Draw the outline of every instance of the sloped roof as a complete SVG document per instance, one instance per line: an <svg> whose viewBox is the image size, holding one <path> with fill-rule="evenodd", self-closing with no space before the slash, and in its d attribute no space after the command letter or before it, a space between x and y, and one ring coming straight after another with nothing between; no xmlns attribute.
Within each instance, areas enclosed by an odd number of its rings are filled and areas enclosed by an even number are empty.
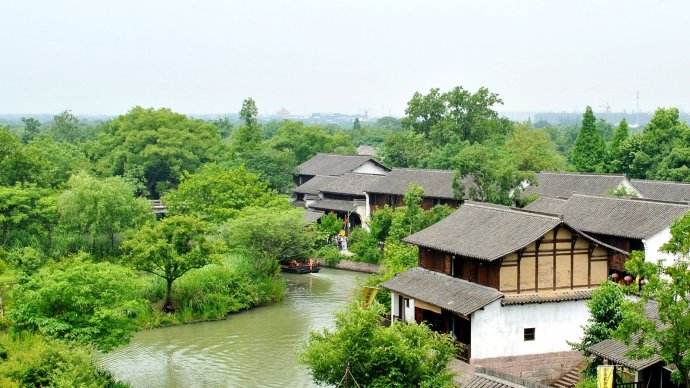
<svg viewBox="0 0 690 388"><path fill-rule="evenodd" d="M686 183L663 181L631 179L631 184L636 188L643 198L677 202L686 202L690 201L690 184Z"/></svg>
<svg viewBox="0 0 690 388"><path fill-rule="evenodd" d="M544 197L542 196L525 207L524 209L532 211L553 214L558 215L562 214L563 208L567 201L567 200L558 198Z"/></svg>
<svg viewBox="0 0 690 388"><path fill-rule="evenodd" d="M558 198L568 198L574 193L578 193L594 195L606 195L617 188L622 183L627 180L625 176L621 175L603 174L579 173L549 172L541 172L536 175L537 183L528 187L525 191L525 194L537 194L544 196Z"/></svg>
<svg viewBox="0 0 690 388"><path fill-rule="evenodd" d="M538 214L517 210L502 206L494 205L489 206L475 202L466 202L463 206L441 221L423 230L406 237L404 241L413 244L478 259L491 261L518 250L526 246L544 235L562 222L559 217Z"/></svg>
<svg viewBox="0 0 690 388"><path fill-rule="evenodd" d="M306 210L304 214L304 219L305 223L309 224L317 221L322 217L323 217L325 213L321 211L310 210Z"/></svg>
<svg viewBox="0 0 690 388"><path fill-rule="evenodd" d="M388 289L411 297L444 309L466 316L503 297L502 293L495 289L443 274L418 267L396 275L392 280L384 282L382 286Z"/></svg>
<svg viewBox="0 0 690 388"><path fill-rule="evenodd" d="M510 388L523 387L518 385L486 375L477 374L469 381L462 386L466 388Z"/></svg>
<svg viewBox="0 0 690 388"><path fill-rule="evenodd" d="M296 187L292 192L303 194L317 194L331 181L337 179L337 177L331 176L315 176L306 182L301 185Z"/></svg>
<svg viewBox="0 0 690 388"><path fill-rule="evenodd" d="M365 205L362 201L343 200L329 199L321 199L307 205L311 209L327 210L336 211L350 212L355 210L357 206Z"/></svg>
<svg viewBox="0 0 690 388"><path fill-rule="evenodd" d="M420 186L424 189L425 197L430 197L451 199L455 198L453 187L453 183L455 172L448 170L414 169L401 168L392 170L374 184L368 188L368 192L375 193L402 195L406 193L410 185L414 183Z"/></svg>
<svg viewBox="0 0 690 388"><path fill-rule="evenodd" d="M608 339L591 346L586 350L592 353L603 358L636 370L641 370L663 361L658 355L653 355L652 357L645 359L633 359L629 357L630 347L620 340L614 339ZM638 342L638 338L634 336L631 340L631 344Z"/></svg>
<svg viewBox="0 0 690 388"><path fill-rule="evenodd" d="M298 174L305 175L326 175L335 176L350 172L370 161L379 165L384 168L386 168L371 156L365 155L340 155L334 154L318 153L315 156L299 165L297 169Z"/></svg>
<svg viewBox="0 0 690 388"><path fill-rule="evenodd" d="M537 294L517 294L507 295L501 302L503 306L514 305L534 304L545 303L575 301L591 299L593 290L589 289L587 290L557 291L555 292L541 292Z"/></svg>
<svg viewBox="0 0 690 388"><path fill-rule="evenodd" d="M690 210L689 206L681 204L633 199L594 196L575 194L565 204L562 209L565 222L582 231L592 233L610 235L629 238L645 239L650 237L670 226L675 220L682 216Z"/></svg>
<svg viewBox="0 0 690 388"><path fill-rule="evenodd" d="M321 191L330 193L354 195L363 195L367 188L375 184L384 177L379 175L352 173L347 173L334 178L321 187Z"/></svg>

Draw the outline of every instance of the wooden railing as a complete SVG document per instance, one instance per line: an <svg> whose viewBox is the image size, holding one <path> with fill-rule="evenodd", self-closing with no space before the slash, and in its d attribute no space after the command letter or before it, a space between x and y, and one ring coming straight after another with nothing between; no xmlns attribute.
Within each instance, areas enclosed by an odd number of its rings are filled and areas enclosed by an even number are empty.
<svg viewBox="0 0 690 388"><path fill-rule="evenodd" d="M462 361L469 363L471 354L471 348L469 344L465 344L460 342L455 342L456 347L457 351L456 354L456 358Z"/></svg>

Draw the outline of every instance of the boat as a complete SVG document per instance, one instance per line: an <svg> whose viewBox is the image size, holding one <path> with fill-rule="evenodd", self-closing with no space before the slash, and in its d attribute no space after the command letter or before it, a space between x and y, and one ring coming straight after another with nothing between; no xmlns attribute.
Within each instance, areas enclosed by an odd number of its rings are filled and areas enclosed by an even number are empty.
<svg viewBox="0 0 690 388"><path fill-rule="evenodd" d="M294 260L288 261L281 263L281 272L302 274L313 273L318 273L320 270L320 262L310 259L305 262Z"/></svg>

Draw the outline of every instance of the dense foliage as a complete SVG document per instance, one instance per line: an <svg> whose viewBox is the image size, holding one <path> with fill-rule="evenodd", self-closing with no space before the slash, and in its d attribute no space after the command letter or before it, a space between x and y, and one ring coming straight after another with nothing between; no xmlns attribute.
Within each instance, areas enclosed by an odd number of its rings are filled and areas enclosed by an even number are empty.
<svg viewBox="0 0 690 388"><path fill-rule="evenodd" d="M389 327L382 326L380 320L383 309L376 304L367 309L356 304L336 315L335 329L312 334L302 359L309 369L315 381L321 384L339 385L346 381L345 386L380 387L453 387L452 375L447 366L454 354L454 347L451 337L436 333L424 325L412 325L396 322Z"/></svg>

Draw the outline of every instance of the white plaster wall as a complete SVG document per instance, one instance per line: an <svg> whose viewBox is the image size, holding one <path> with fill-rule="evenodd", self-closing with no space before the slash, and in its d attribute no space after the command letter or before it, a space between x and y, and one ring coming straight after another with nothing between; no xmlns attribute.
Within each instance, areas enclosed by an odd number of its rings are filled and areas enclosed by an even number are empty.
<svg viewBox="0 0 690 388"><path fill-rule="evenodd" d="M369 174L380 175L384 175L386 174L386 170L382 168L382 167L371 161L367 161L367 162L352 171L352 172L356 173Z"/></svg>
<svg viewBox="0 0 690 388"><path fill-rule="evenodd" d="M410 323L415 323L415 300L411 298L409 300L409 307L406 307L404 312L405 316L405 320ZM398 300L399 294L395 293L396 292L391 292L391 319L393 320L396 316L398 312Z"/></svg>
<svg viewBox="0 0 690 388"><path fill-rule="evenodd" d="M356 206L355 211L359 216L361 221L362 221L362 226L365 230L369 231L369 219L367 211L367 206L369 205L363 205L361 206Z"/></svg>
<svg viewBox="0 0 690 388"><path fill-rule="evenodd" d="M661 246L670 240L672 236L671 235L670 228L666 228L650 238L643 241L645 249L645 259L646 261L655 263L660 261L665 266L672 265L677 258L675 255L669 253L661 252Z"/></svg>
<svg viewBox="0 0 690 388"><path fill-rule="evenodd" d="M475 359L512 356L567 351L572 350L566 341L578 341L582 334L582 327L586 322L589 316L589 312L586 306L586 301L582 301L502 306L499 300L472 314L471 321L471 357ZM524 341L524 328L535 328L535 341Z"/></svg>

